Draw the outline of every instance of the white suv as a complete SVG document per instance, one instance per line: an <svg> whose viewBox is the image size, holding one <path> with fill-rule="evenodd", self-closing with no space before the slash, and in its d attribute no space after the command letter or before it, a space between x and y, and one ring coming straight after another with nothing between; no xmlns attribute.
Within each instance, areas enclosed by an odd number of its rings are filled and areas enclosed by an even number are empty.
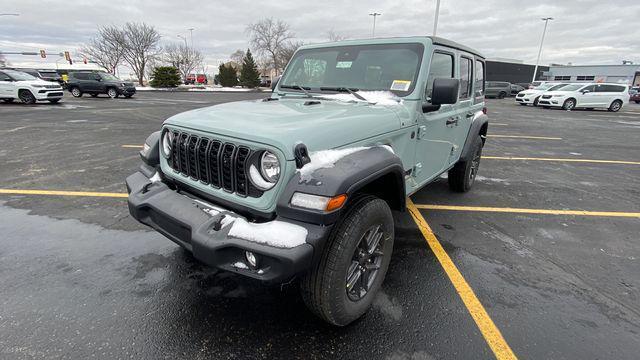
<svg viewBox="0 0 640 360"><path fill-rule="evenodd" d="M542 95L538 104L546 108L551 107L560 107L566 110L571 110L575 108L585 108L589 109L598 108L604 108L610 111L615 112L619 111L624 105L629 102L629 87L623 84L601 83L587 83L585 84L574 84L568 85L557 91L549 91Z"/></svg>
<svg viewBox="0 0 640 360"><path fill-rule="evenodd" d="M519 92L516 96L515 101L521 105L533 104L533 106L537 106L541 95L548 91L558 90L563 87L570 84L568 83L544 83L532 89L527 89Z"/></svg>
<svg viewBox="0 0 640 360"><path fill-rule="evenodd" d="M41 80L33 76L23 72L14 70L0 70L0 98L5 102L12 102L17 99L26 104L32 104L38 101L48 101L52 103L56 103L60 101L63 96L63 88L57 83Z"/></svg>

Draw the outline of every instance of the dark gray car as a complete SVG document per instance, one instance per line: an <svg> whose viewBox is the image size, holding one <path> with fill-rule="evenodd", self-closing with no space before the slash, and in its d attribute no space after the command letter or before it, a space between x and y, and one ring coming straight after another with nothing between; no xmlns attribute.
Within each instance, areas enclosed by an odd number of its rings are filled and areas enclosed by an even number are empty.
<svg viewBox="0 0 640 360"><path fill-rule="evenodd" d="M485 89L485 97L496 97L500 99L507 97L511 94L511 85L509 82L487 81Z"/></svg>
<svg viewBox="0 0 640 360"><path fill-rule="evenodd" d="M69 74L69 79L67 85L68 89L74 97L80 97L85 93L89 93L92 97L96 97L100 94L106 94L112 98L116 98L121 95L128 98L134 95L136 91L134 84L130 82L124 82L113 75L103 72L73 72Z"/></svg>

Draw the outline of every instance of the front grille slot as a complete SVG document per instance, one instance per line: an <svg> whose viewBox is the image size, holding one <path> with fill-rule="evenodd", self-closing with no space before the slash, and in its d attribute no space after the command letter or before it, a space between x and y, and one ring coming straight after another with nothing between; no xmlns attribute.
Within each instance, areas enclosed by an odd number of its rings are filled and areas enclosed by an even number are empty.
<svg viewBox="0 0 640 360"><path fill-rule="evenodd" d="M248 163L253 152L250 148L229 143L224 143L215 139L201 137L183 132L174 131L171 155L168 161L169 166L177 173L215 188L220 188L226 191L244 197L260 197L264 193L252 186L247 173Z"/></svg>

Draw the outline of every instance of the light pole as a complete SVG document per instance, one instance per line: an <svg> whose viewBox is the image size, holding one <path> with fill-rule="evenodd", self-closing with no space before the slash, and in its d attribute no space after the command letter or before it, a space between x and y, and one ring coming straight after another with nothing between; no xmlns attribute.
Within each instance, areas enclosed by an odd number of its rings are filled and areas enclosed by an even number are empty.
<svg viewBox="0 0 640 360"><path fill-rule="evenodd" d="M434 21L433 36L436 36L438 23L439 14L440 4L440 0L436 0L436 8L435 10Z"/></svg>
<svg viewBox="0 0 640 360"><path fill-rule="evenodd" d="M375 37L375 31L376 21L376 17L382 15L381 13L374 12L369 14L371 16L373 16L373 25L372 34L372 38Z"/></svg>
<svg viewBox="0 0 640 360"><path fill-rule="evenodd" d="M190 29L186 29L190 31L190 36L191 46L193 49L193 32L194 28L188 28Z"/></svg>
<svg viewBox="0 0 640 360"><path fill-rule="evenodd" d="M551 17L547 17L545 18L540 19L544 21L545 21L544 29L540 43L539 49L533 75L532 80L533 83L536 79L537 71L542 51L543 45L548 23L549 20L553 20L553 18Z"/></svg>
<svg viewBox="0 0 640 360"><path fill-rule="evenodd" d="M178 33L177 37L183 39L184 43L185 43L185 47L189 48L188 47L187 41L186 37L183 36L179 34Z"/></svg>

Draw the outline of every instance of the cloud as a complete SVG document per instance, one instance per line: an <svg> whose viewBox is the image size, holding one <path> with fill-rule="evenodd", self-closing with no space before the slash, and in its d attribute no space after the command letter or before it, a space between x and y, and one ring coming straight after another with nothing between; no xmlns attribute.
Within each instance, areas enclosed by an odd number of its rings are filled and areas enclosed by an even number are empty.
<svg viewBox="0 0 640 360"><path fill-rule="evenodd" d="M143 0L137 1L119 0L74 2L61 7L59 1L24 0L3 7L3 11L21 13L20 17L0 17L0 49L4 51L37 51L40 47L52 52L76 49L90 39L99 25L121 25L128 21L143 21L156 26L163 36L162 42L179 42L178 34L188 36L188 28L194 27L193 43L205 53L208 62L227 58L234 50L247 48L246 25L263 17L275 17L288 22L299 40L310 42L325 41L328 30L354 38L365 38L371 35L372 19L368 14L374 10L383 14L377 19L376 36L429 35L432 31L435 0L339 1L335 0L317 1L280 0L276 2L259 2L244 0L226 2ZM549 23L542 63L607 64L618 64L624 59L640 62L640 44L637 40L637 25L640 3L626 0L587 0L559 1L541 0L529 2L506 0L442 0L438 35L452 39L477 49L489 57L502 57L520 59L529 62L535 61L543 26L542 17L551 16L556 19ZM9 58L15 61L25 60L14 57Z"/></svg>

